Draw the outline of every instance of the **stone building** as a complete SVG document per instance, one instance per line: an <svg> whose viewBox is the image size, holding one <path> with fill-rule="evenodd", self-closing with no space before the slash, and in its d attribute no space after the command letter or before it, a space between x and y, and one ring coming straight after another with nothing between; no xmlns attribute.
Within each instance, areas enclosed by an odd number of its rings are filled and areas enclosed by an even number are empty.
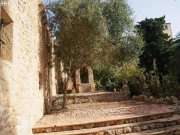
<svg viewBox="0 0 180 135"><path fill-rule="evenodd" d="M87 71L87 75L86 73L87 78L85 82L82 82L82 80L83 80L81 76L82 76L81 71L81 69L77 70L75 74L77 75L75 75L76 81L76 92L79 93L94 92L95 90L94 78L93 73L93 69L91 67L87 67L85 68Z"/></svg>
<svg viewBox="0 0 180 135"><path fill-rule="evenodd" d="M60 77L64 74L61 70L59 75L55 68L50 68L49 63L51 62L52 54L52 49L49 53L49 47L53 48L51 43L50 34L47 25L47 20L43 3L41 0L0 0L0 135L32 135L32 128L35 124L44 114L49 113L51 107L52 101L52 96L57 94L55 86L56 83L55 78L58 74ZM78 79L76 82L78 86L79 92L94 91L93 73L91 68L88 68L88 73L89 83L83 84L81 83L79 70L76 74Z"/></svg>
<svg viewBox="0 0 180 135"><path fill-rule="evenodd" d="M0 0L0 29L1 33L0 40L0 135L32 135L32 126L47 112L51 102L51 94L50 90L51 86L51 71L48 66L49 60L50 60L48 50L50 40L49 39L49 33L46 24L46 18L44 9L42 4L40 0Z"/></svg>
<svg viewBox="0 0 180 135"><path fill-rule="evenodd" d="M80 71L83 69L78 69L73 76L74 77L69 79L71 80L68 82L68 93L84 93L95 92L95 85L94 80L93 69L91 67L87 67L85 68L87 72L88 73L84 74ZM53 94L52 95L54 96L58 94L62 94L63 92L63 88L65 84L64 84L67 78L67 74L64 72L63 71L63 65L60 61L60 63L56 63L55 70L55 77L57 81L56 85L56 89L54 91L54 89L52 90ZM84 83L82 75L86 77L86 81Z"/></svg>
<svg viewBox="0 0 180 135"><path fill-rule="evenodd" d="M164 33L168 34L170 38L173 38L171 26L171 23L165 23L164 28Z"/></svg>

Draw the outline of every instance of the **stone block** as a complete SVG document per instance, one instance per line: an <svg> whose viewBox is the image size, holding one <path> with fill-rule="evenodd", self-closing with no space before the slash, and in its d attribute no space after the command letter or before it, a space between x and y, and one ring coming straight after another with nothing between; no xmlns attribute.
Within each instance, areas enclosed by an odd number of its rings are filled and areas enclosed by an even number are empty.
<svg viewBox="0 0 180 135"><path fill-rule="evenodd" d="M135 132L140 132L141 130L142 129L138 126L134 127L133 127L132 131Z"/></svg>
<svg viewBox="0 0 180 135"><path fill-rule="evenodd" d="M154 124L150 124L149 123L148 128L152 130L153 129L155 129L155 125Z"/></svg>
<svg viewBox="0 0 180 135"><path fill-rule="evenodd" d="M125 127L123 130L124 135L125 134L130 133L132 132L132 128L130 127Z"/></svg>
<svg viewBox="0 0 180 135"><path fill-rule="evenodd" d="M142 132L144 130L148 130L148 126L147 125L144 125L142 126L141 127Z"/></svg>
<svg viewBox="0 0 180 135"><path fill-rule="evenodd" d="M109 131L105 131L104 135L116 135L116 132L113 130L107 130Z"/></svg>
<svg viewBox="0 0 180 135"><path fill-rule="evenodd" d="M116 135L119 135L123 134L123 129L118 129L115 131Z"/></svg>
<svg viewBox="0 0 180 135"><path fill-rule="evenodd" d="M175 132L175 135L180 135L180 131L176 131L178 132Z"/></svg>

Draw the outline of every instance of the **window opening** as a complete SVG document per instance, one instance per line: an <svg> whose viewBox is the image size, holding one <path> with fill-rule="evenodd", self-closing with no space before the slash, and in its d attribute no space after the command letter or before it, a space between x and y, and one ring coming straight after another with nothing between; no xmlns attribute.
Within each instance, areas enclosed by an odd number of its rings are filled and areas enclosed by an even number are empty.
<svg viewBox="0 0 180 135"><path fill-rule="evenodd" d="M6 43L4 41L3 38L3 29L4 25L3 24L3 20L1 18L0 23L0 57L2 57L2 45Z"/></svg>

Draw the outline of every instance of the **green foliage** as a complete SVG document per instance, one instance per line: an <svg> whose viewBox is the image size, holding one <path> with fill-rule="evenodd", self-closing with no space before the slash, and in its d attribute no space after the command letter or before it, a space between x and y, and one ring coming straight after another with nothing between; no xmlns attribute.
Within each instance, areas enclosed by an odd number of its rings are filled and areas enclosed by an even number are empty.
<svg viewBox="0 0 180 135"><path fill-rule="evenodd" d="M56 4L51 8L52 20L50 21L50 25L54 34L56 38L56 45L55 50L56 60L63 63L64 71L68 74L66 84L64 88L63 105L62 109L66 109L67 93L68 83L77 69L89 66L93 66L100 59L100 55L103 50L103 44L105 40L106 36L106 27L104 21L105 21L102 13L102 9L100 5L98 0L63 0L61 4Z"/></svg>
<svg viewBox="0 0 180 135"><path fill-rule="evenodd" d="M139 66L142 68L144 68L146 73L151 73L154 69L154 65L153 67L154 59L156 62L157 70L160 81L162 84L162 76L167 75L168 73L169 52L168 50L172 45L172 41L170 40L169 39L168 35L163 32L164 28L165 21L165 17L159 17L161 18L149 19L146 18L146 19L142 21L136 26L139 33L140 34L142 35L144 43L144 46L142 50L142 54L139 56L140 60L139 62L140 62Z"/></svg>
<svg viewBox="0 0 180 135"><path fill-rule="evenodd" d="M133 33L133 35L129 35L125 37L123 37L123 41L124 43L115 47L114 48L112 55L112 60L111 64L121 66L122 64L130 62L130 64L133 60L137 59L141 52L141 47L142 49L143 43L142 39L139 34Z"/></svg>
<svg viewBox="0 0 180 135"><path fill-rule="evenodd" d="M137 59L133 59L135 60L129 61L128 62L123 64L123 66L119 68L120 73L119 74L119 80L121 83L121 85L124 80L128 80L129 89L131 93L131 96L135 95L139 95L143 93L144 91L144 79L143 70L138 68L137 61L138 63Z"/></svg>
<svg viewBox="0 0 180 135"><path fill-rule="evenodd" d="M56 2L54 6L51 5L51 12L48 14L51 14L50 25L52 27L52 31L56 37L57 41L57 46L55 50L57 58L63 61L66 72L69 67L75 67L76 69L81 67L94 65L99 66L103 66L108 63L116 65L121 64L125 61L132 59L133 57L137 57L137 53L139 53L139 49L141 46L141 40L139 36L133 32L133 21L131 17L132 13L130 8L125 0L109 0L101 2L98 0L63 0L61 4L58 5Z"/></svg>
<svg viewBox="0 0 180 135"><path fill-rule="evenodd" d="M132 12L130 8L126 2L124 1L126 0L108 0L104 2L103 3L103 14L106 19L107 29L108 35L111 41L114 45L116 45L122 42L122 38L123 38L125 34L129 32L133 25L132 24L133 22L131 18Z"/></svg>
<svg viewBox="0 0 180 135"><path fill-rule="evenodd" d="M59 5L55 5L52 9L53 17L51 24L56 39L57 45L55 49L56 56L56 60L60 60L63 62L66 72L70 71L73 72L77 69L89 66L93 66L95 70L94 74L95 76L95 81L97 89L103 89L111 91L115 89L121 89L123 80L128 80L130 89L132 95L136 95L150 92L153 96L159 96L158 90L161 89L159 78L159 74L163 76L168 73L167 70L167 63L169 60L169 52L167 51L171 45L171 41L168 41L168 37L163 31L164 18L147 19L139 23L137 27L138 33L133 29L133 21L131 17L132 13L125 0L108 0L101 2L98 0L65 0ZM138 68L138 57L140 54L140 63L141 68ZM143 45L142 53L141 56L140 53ZM144 70L148 74L143 74ZM82 79L87 81L87 78Z"/></svg>
<svg viewBox="0 0 180 135"><path fill-rule="evenodd" d="M128 80L130 88L131 94L133 95L137 95L142 93L143 91L143 87L144 87L142 82L144 81L143 70L139 69L137 65L137 60L133 60L130 62L124 63L121 67L117 66L111 66L100 70L96 70L94 76L95 74L95 80L97 89L100 89L112 91L112 90L116 89L117 91L121 89L122 87L122 82L123 84L124 80Z"/></svg>
<svg viewBox="0 0 180 135"><path fill-rule="evenodd" d="M102 90L100 89L104 90L113 91L115 89L119 89L119 82L117 78L118 72L117 74L117 70L115 70L115 69L111 67L112 68L105 68L101 70L95 70L94 73L96 87L98 90Z"/></svg>
<svg viewBox="0 0 180 135"><path fill-rule="evenodd" d="M180 81L180 69L179 71L180 67L180 33L178 33L173 43L173 46L169 49L170 55L170 60L169 64L170 74Z"/></svg>
<svg viewBox="0 0 180 135"><path fill-rule="evenodd" d="M176 76L168 75L167 75L163 77L163 84L164 84L162 89L163 89L161 93L161 96L165 97L168 96L174 96L179 97L180 96L180 92L179 89L180 91L180 86L177 80Z"/></svg>
<svg viewBox="0 0 180 135"><path fill-rule="evenodd" d="M63 62L65 71L69 70L74 71L79 68L92 65L96 62L96 58L98 59L99 54L102 52L102 44L104 41L106 35L105 34L105 30L104 19L102 13L102 11L97 1L93 0L64 0L61 5L56 6L52 11L54 11L54 18L56 27L55 27L57 42L58 43L55 50L56 52L56 57L62 61Z"/></svg>
<svg viewBox="0 0 180 135"><path fill-rule="evenodd" d="M125 0L108 0L102 3L103 7L103 15L104 15L107 28L107 36L108 44L110 44L111 49L108 48L109 52L109 55L107 63L115 66L120 65L121 65L129 60L131 61L133 59L139 55L139 51L142 46L142 40L141 38L134 29L133 26L133 20L131 16L132 14L132 12L130 8Z"/></svg>

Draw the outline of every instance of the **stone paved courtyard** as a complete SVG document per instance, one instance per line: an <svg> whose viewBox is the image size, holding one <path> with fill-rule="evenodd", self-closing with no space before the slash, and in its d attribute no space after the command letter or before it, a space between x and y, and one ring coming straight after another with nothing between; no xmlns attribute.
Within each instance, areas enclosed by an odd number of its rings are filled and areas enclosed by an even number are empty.
<svg viewBox="0 0 180 135"><path fill-rule="evenodd" d="M173 107L171 106L159 104L152 104L143 102L131 101L125 101L121 102L111 102L93 103L89 103L79 104L69 105L68 107L69 109L65 111L61 110L54 110L50 115L46 115L35 125L38 126L61 125L65 125L81 123L86 123L90 122L108 120L106 119L122 118L134 116L146 115L158 113L162 113L169 110Z"/></svg>

